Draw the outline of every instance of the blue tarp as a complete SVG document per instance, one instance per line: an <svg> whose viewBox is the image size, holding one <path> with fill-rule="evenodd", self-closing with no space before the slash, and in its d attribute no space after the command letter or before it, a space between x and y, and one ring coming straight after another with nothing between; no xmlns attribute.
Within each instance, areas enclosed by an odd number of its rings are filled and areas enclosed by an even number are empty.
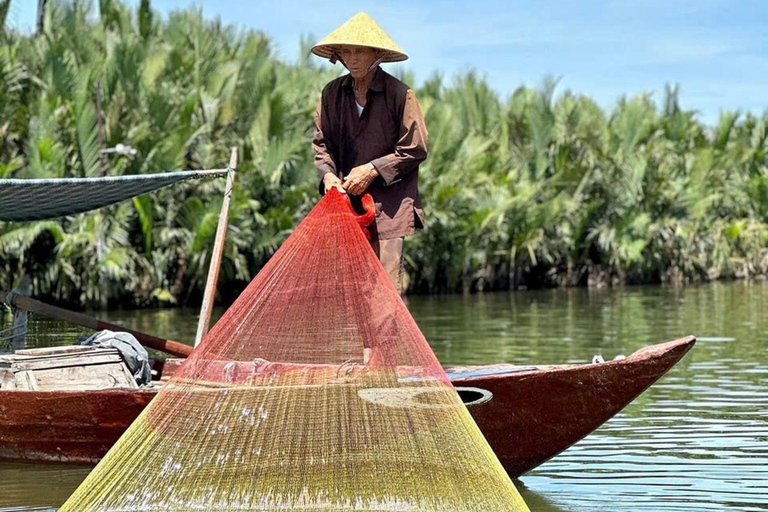
<svg viewBox="0 0 768 512"><path fill-rule="evenodd" d="M43 220L90 211L157 190L182 181L210 176L226 175L227 169L208 171L180 171L156 174L113 176L89 178L39 179L0 179L0 221L32 221Z"/></svg>

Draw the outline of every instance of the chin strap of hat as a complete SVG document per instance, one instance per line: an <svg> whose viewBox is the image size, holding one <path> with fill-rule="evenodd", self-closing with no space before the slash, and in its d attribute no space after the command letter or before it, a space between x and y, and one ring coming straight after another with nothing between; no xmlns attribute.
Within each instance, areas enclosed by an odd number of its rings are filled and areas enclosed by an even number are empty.
<svg viewBox="0 0 768 512"><path fill-rule="evenodd" d="M385 58L381 57L376 60L371 65L366 73L366 75L369 73L373 71L383 62L384 59Z"/></svg>
<svg viewBox="0 0 768 512"><path fill-rule="evenodd" d="M339 54L337 49L333 51L329 60L331 64L335 64L338 60L346 69L349 69L345 62ZM375 70L384 60L384 55L375 60L371 65L367 71L366 75Z"/></svg>
<svg viewBox="0 0 768 512"><path fill-rule="evenodd" d="M342 65L346 68L348 68L346 64L339 54L337 50L334 49L331 56L329 60L331 64L335 64L337 61L342 63Z"/></svg>

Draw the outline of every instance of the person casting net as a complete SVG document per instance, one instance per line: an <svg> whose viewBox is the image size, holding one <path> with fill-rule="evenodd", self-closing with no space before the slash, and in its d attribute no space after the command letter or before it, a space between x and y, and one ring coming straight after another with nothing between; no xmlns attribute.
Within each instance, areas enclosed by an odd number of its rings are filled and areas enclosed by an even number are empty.
<svg viewBox="0 0 768 512"><path fill-rule="evenodd" d="M316 54L336 60L345 58L351 74L326 86L319 109L315 144L323 197L108 454L64 505L61 511L323 511L526 512L526 506L462 402L401 298L402 238L423 224L416 183L418 164L426 155L426 129L411 90L378 68L378 62L402 60L406 56L370 18L361 13L312 49ZM376 62L369 63L349 51L355 45L375 49ZM364 136L385 118L391 124L373 137Z"/></svg>
<svg viewBox="0 0 768 512"><path fill-rule="evenodd" d="M381 63L404 61L409 57L367 14L359 13L312 48L313 53L334 63L339 60L350 72L330 82L323 90L315 118L316 132L313 142L321 192L335 187L350 194L353 204L359 207L359 198L364 193L370 193L376 204L376 215L371 242L375 252L398 290L403 288L403 259L404 239L426 225L418 185L420 163L427 158L428 135L422 112L412 89L380 68Z"/></svg>

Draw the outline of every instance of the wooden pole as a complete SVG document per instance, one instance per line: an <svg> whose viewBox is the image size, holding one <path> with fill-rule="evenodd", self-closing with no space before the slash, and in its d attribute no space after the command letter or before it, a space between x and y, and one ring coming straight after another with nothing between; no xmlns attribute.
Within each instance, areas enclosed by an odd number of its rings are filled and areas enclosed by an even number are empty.
<svg viewBox="0 0 768 512"><path fill-rule="evenodd" d="M106 176L106 156L103 151L104 147L104 121L102 109L102 95L101 82L99 82L96 89L97 103L98 144L98 176L102 177ZM107 308L108 303L108 299L106 283L106 276L102 273L98 274L99 302L103 310ZM98 229L97 257L99 262L103 261L106 244L106 235L104 229ZM105 223L105 213L103 209L99 209L95 216L100 224Z"/></svg>
<svg viewBox="0 0 768 512"><path fill-rule="evenodd" d="M218 279L228 227L228 215L238 157L236 147L232 148L225 190L209 269L194 346L197 347L209 330Z"/></svg>
<svg viewBox="0 0 768 512"><path fill-rule="evenodd" d="M97 105L98 137L99 159L99 177L103 177L106 176L106 156L104 152L104 119L102 107L102 92L101 81L97 85Z"/></svg>
<svg viewBox="0 0 768 512"><path fill-rule="evenodd" d="M188 357L192 352L193 348L180 342L165 339L99 320L80 313L75 312L51 305L23 296L17 296L14 302L15 307L48 317L68 322L97 331L105 329L127 332L133 335L142 345L179 357ZM0 302L5 302L7 293L0 291Z"/></svg>

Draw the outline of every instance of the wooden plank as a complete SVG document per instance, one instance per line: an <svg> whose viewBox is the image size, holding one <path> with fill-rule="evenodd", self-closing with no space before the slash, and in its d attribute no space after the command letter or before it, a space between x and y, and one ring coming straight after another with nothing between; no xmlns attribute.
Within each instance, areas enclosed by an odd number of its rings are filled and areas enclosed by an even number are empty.
<svg viewBox="0 0 768 512"><path fill-rule="evenodd" d="M137 389L138 386L117 350L113 348L87 347L78 347L74 352L66 349L71 347L62 347L64 350L48 349L36 349L25 354L8 356L4 357L0 365L7 367L0 371L13 375L14 387L23 390L57 390L61 391L78 390L93 390L117 388ZM3 388L10 389L10 384L6 383Z"/></svg>
<svg viewBox="0 0 768 512"><path fill-rule="evenodd" d="M68 367L35 371L34 375L38 389L43 391L50 390L64 391L81 390L90 390L120 388L138 389L135 381L123 364L114 364L106 364Z"/></svg>
<svg viewBox="0 0 768 512"><path fill-rule="evenodd" d="M123 360L116 348L105 348L89 347L88 351L80 351L72 353L56 354L50 354L34 356L23 355L19 356L15 355L0 358L0 368L11 368L17 370L33 369L64 366L76 365L99 364L105 362L119 362Z"/></svg>
<svg viewBox="0 0 768 512"><path fill-rule="evenodd" d="M101 354L92 357L84 358L71 358L50 360L34 361L21 361L13 363L12 370L16 372L21 371L37 371L78 366L90 366L102 364L124 364L119 354Z"/></svg>
<svg viewBox="0 0 768 512"><path fill-rule="evenodd" d="M77 353L34 356L5 356L0 359L0 364L6 365L20 363L42 361L70 360L79 358L86 359L90 357L96 357L104 355L113 354L119 355L119 353L116 349L108 348L110 349L95 348L89 351Z"/></svg>
<svg viewBox="0 0 768 512"><path fill-rule="evenodd" d="M11 354L0 357L0 359L27 360L48 359L64 357L81 356L86 356L90 353L96 353L106 351L116 351L117 349L113 347L106 347L89 346L83 347L85 350L68 351L66 350L60 352L56 351L44 352L40 352L36 354Z"/></svg>
<svg viewBox="0 0 768 512"><path fill-rule="evenodd" d="M61 359L83 358L84 359L106 354L119 354L118 350L114 348L91 347L90 350L69 353L55 354L46 354L34 356L28 356L24 355L15 357L15 361L37 361Z"/></svg>
<svg viewBox="0 0 768 512"><path fill-rule="evenodd" d="M128 384L129 387L136 389L139 387L134 377L128 368L126 364L121 364L120 367L124 376L125 380Z"/></svg>
<svg viewBox="0 0 768 512"><path fill-rule="evenodd" d="M17 388L23 390L36 391L38 390L37 381L32 371L24 371L16 374L16 384Z"/></svg>
<svg viewBox="0 0 768 512"><path fill-rule="evenodd" d="M16 383L15 374L8 369L0 369L0 390L11 390L16 389Z"/></svg>
<svg viewBox="0 0 768 512"><path fill-rule="evenodd" d="M55 355L73 353L80 353L94 350L99 347L76 345L69 345L71 346L50 347L16 350L14 355L19 356L40 356Z"/></svg>

